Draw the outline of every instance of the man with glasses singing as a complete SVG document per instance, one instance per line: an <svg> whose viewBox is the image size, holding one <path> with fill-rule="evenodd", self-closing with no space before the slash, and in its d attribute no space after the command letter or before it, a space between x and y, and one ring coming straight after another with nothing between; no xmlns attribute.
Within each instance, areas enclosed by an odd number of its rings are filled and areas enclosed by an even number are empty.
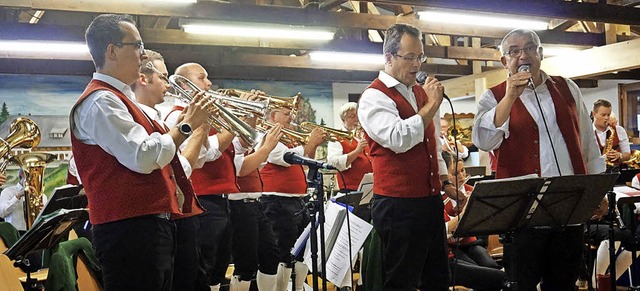
<svg viewBox="0 0 640 291"><path fill-rule="evenodd" d="M537 173L542 177L599 173L605 171L604 163L594 136L589 113L578 87L573 81L557 76L550 76L540 69L543 52L539 38L533 30L515 29L503 38L500 48L502 53L501 62L508 71L507 80L483 93L479 102L473 130L473 142L479 148L486 151L493 150L497 158L496 178L505 178ZM575 290L582 252L582 226L575 226L564 229L524 229L516 233L514 243L505 247L505 262L517 253L517 264L509 267L514 275L510 280L516 280L518 290L536 290L536 285L541 282L541 290Z"/></svg>
<svg viewBox="0 0 640 291"><path fill-rule="evenodd" d="M385 59L385 68L361 96L358 109L358 116L370 148L370 154L373 159L374 193L371 204L371 213L374 226L382 241L383 276L383 290L448 290L448 270L447 251L445 246L443 208L441 190L454 200L458 191L447 178L447 168L441 156L438 135L440 126L438 110L443 98L444 88L436 78L428 77L424 86L416 85L416 75L425 59L421 31L417 28L407 24L394 24L387 30L383 47ZM464 203L462 194L460 194L460 206Z"/></svg>
<svg viewBox="0 0 640 291"><path fill-rule="evenodd" d="M140 35L131 17L127 15L104 14L95 18L86 30L86 41L96 68L93 78L70 112L70 121L72 148L78 172L82 178L88 199L94 247L102 270L104 290L171 290L172 280L173 258L175 251L175 226L169 216L191 212L193 189L181 165L175 149L191 134L191 128L197 128L207 119L208 100L197 94L181 119L181 126L167 130L152 122L139 106L129 85L138 80L141 63L147 58Z"/></svg>

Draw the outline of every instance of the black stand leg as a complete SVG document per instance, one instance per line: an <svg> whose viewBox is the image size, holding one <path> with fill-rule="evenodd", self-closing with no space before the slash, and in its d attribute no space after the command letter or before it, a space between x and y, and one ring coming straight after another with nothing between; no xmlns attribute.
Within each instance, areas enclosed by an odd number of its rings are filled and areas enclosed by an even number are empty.
<svg viewBox="0 0 640 291"><path fill-rule="evenodd" d="M616 201L615 192L611 191L607 193L609 205L608 214L610 219L609 226L609 241L610 271L610 290L616 290L616 270L615 266L616 258L615 250L614 223L616 216L615 208L616 206Z"/></svg>
<svg viewBox="0 0 640 291"><path fill-rule="evenodd" d="M324 198L323 177L317 168L310 167L308 173L307 180L309 187L314 189L315 200L308 202L307 207L309 211L309 216L311 224L311 244L310 246L312 262L312 272L313 290L315 291L319 290L318 276L326 274L325 241L324 224L325 220L324 211ZM322 290L327 290L327 284L326 280L322 280ZM318 263L318 256L320 260L321 271L319 273L317 269ZM318 247L318 242L316 241L318 230L319 230L320 245Z"/></svg>
<svg viewBox="0 0 640 291"><path fill-rule="evenodd" d="M513 232L508 232L501 238L503 246L510 246L510 251L507 255L505 252L505 260L508 255L508 266L506 269L507 281L504 286L503 291L514 291L518 290L518 286L516 278L517 270L517 253L515 241L515 236Z"/></svg>
<svg viewBox="0 0 640 291"><path fill-rule="evenodd" d="M631 281L632 283L628 290L632 290L635 291L640 290L640 285L638 281L637 263L636 262L637 258L638 240L638 235L636 231L637 225L637 219L634 214L630 222L630 230L632 234L632 241L633 239L632 247L633 245L632 254L632 262L630 276L632 279Z"/></svg>
<svg viewBox="0 0 640 291"><path fill-rule="evenodd" d="M26 276L25 291L40 291L41 289L39 287L36 279L31 278L31 265L29 259L20 257L15 260L14 266L19 268L23 270L26 274Z"/></svg>

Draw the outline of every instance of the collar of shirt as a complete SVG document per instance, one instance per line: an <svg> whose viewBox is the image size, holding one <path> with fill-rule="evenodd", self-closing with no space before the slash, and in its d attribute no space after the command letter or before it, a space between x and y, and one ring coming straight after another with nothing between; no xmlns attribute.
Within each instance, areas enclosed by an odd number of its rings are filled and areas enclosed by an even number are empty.
<svg viewBox="0 0 640 291"><path fill-rule="evenodd" d="M93 79L95 79L106 83L112 86L121 92L128 98L136 103L135 95L130 86L115 78L111 77L111 76L99 73L98 74L97 72L93 74Z"/></svg>
<svg viewBox="0 0 640 291"><path fill-rule="evenodd" d="M158 110L152 107L139 103L138 102L139 107L152 119L156 121L162 121L160 118L160 114Z"/></svg>
<svg viewBox="0 0 640 291"><path fill-rule="evenodd" d="M383 84L389 88L395 87L401 94L405 99L409 101L409 102L416 111L418 110L417 106L417 102L414 94L411 88L406 86L385 72L381 70L378 77Z"/></svg>
<svg viewBox="0 0 640 291"><path fill-rule="evenodd" d="M602 131L598 129L595 125L596 124L592 124L593 130L598 133L601 134L605 133L609 131L610 131L610 127L607 127L606 130Z"/></svg>

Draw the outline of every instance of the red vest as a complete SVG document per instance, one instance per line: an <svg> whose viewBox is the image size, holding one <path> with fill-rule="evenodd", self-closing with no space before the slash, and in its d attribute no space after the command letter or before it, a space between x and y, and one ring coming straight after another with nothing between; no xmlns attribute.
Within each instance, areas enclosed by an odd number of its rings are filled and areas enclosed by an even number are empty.
<svg viewBox="0 0 640 291"><path fill-rule="evenodd" d="M263 184L260 173L257 169L244 176L236 178L240 191L248 193L263 192ZM247 155L245 152L245 156Z"/></svg>
<svg viewBox="0 0 640 291"><path fill-rule="evenodd" d="M263 183L263 190L266 192L276 192L294 194L306 194L307 190L307 185L306 176L302 165L296 164L287 167L276 165L268 162L260 171L260 175Z"/></svg>
<svg viewBox="0 0 640 291"><path fill-rule="evenodd" d="M357 190L364 174L373 172L372 163L369 155L370 149L368 145L365 148L351 164L350 168L342 172L342 175L337 175L339 188L344 188L352 190ZM348 153L356 149L358 142L354 140L349 141L345 140L340 142L343 149L343 153Z"/></svg>
<svg viewBox="0 0 640 291"><path fill-rule="evenodd" d="M80 183L77 178L68 171L67 174L66 182L67 184L76 185L80 185Z"/></svg>
<svg viewBox="0 0 640 291"><path fill-rule="evenodd" d="M194 169L191 177L193 181L194 189L198 196L209 195L214 195L234 193L240 192L237 182L235 163L234 165L235 150L233 144L230 144L222 153L222 155L216 160L205 163L201 169ZM217 132L213 129L209 132L209 136L214 136Z"/></svg>
<svg viewBox="0 0 640 291"><path fill-rule="evenodd" d="M402 198L414 198L438 195L440 194L441 185L439 177L436 142L440 142L435 134L434 122L430 121L425 127L424 135L426 142L420 142L405 153L396 153L378 144L367 135L365 136L370 146L370 153L373 159L372 163L374 176L374 193L379 195ZM417 114L408 101L394 88L389 88L377 78L369 87L382 92L395 102L400 118L405 119ZM418 109L426 105L427 95L419 85L415 85L412 89L415 95Z"/></svg>
<svg viewBox="0 0 640 291"><path fill-rule="evenodd" d="M176 192L176 182L185 196L183 212L191 212L193 189L182 168L176 154L170 164L161 169L157 169L148 174L143 174L132 171L119 163L115 157L107 153L98 145L89 145L81 142L71 133L72 148L75 158L79 176L84 177L84 187L87 194L90 211L90 220L92 224L101 224L151 214L165 213L180 214ZM135 121L143 126L149 135L153 132L163 132L163 128L154 126L140 109L122 93L105 82L92 79L72 110L72 117L76 106L92 93L98 90L107 90L115 94L125 105ZM177 182L172 179L173 173Z"/></svg>
<svg viewBox="0 0 640 291"><path fill-rule="evenodd" d="M502 178L520 176L534 173L540 175L540 163L539 130L535 122L520 99L518 98L514 103L511 110L509 128L510 135L508 139L504 139L499 148L494 151L498 162L496 173L496 178ZM575 175L587 173L581 150L579 122L577 115L575 100L564 78L553 76L545 82L553 101L558 125L567 146ZM505 95L506 81L490 89L499 103Z"/></svg>

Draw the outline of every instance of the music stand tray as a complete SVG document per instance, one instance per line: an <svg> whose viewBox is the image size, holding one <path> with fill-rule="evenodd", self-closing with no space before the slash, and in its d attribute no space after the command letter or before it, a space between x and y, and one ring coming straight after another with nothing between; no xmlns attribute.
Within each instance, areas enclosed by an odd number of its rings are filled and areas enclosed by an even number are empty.
<svg viewBox="0 0 640 291"><path fill-rule="evenodd" d="M73 209L71 210L62 209L45 216L40 217L28 231L10 248L3 253L10 259L19 261L26 257L29 253L50 248L61 240L70 231L74 224L80 221L84 221L88 219L88 211L85 209Z"/></svg>
<svg viewBox="0 0 640 291"><path fill-rule="evenodd" d="M538 227L564 227L583 223L589 220L593 212L597 208L607 191L612 189L618 174L595 174L536 178L526 178L502 179L478 182L469 198L467 207L454 234L455 237L459 237L509 233L523 228Z"/></svg>
<svg viewBox="0 0 640 291"><path fill-rule="evenodd" d="M52 213L57 210L62 209L69 209L86 208L88 202L87 198L85 194L79 194L83 187L82 185L65 185L55 188L53 191L51 197L40 214L36 220L45 215Z"/></svg>

